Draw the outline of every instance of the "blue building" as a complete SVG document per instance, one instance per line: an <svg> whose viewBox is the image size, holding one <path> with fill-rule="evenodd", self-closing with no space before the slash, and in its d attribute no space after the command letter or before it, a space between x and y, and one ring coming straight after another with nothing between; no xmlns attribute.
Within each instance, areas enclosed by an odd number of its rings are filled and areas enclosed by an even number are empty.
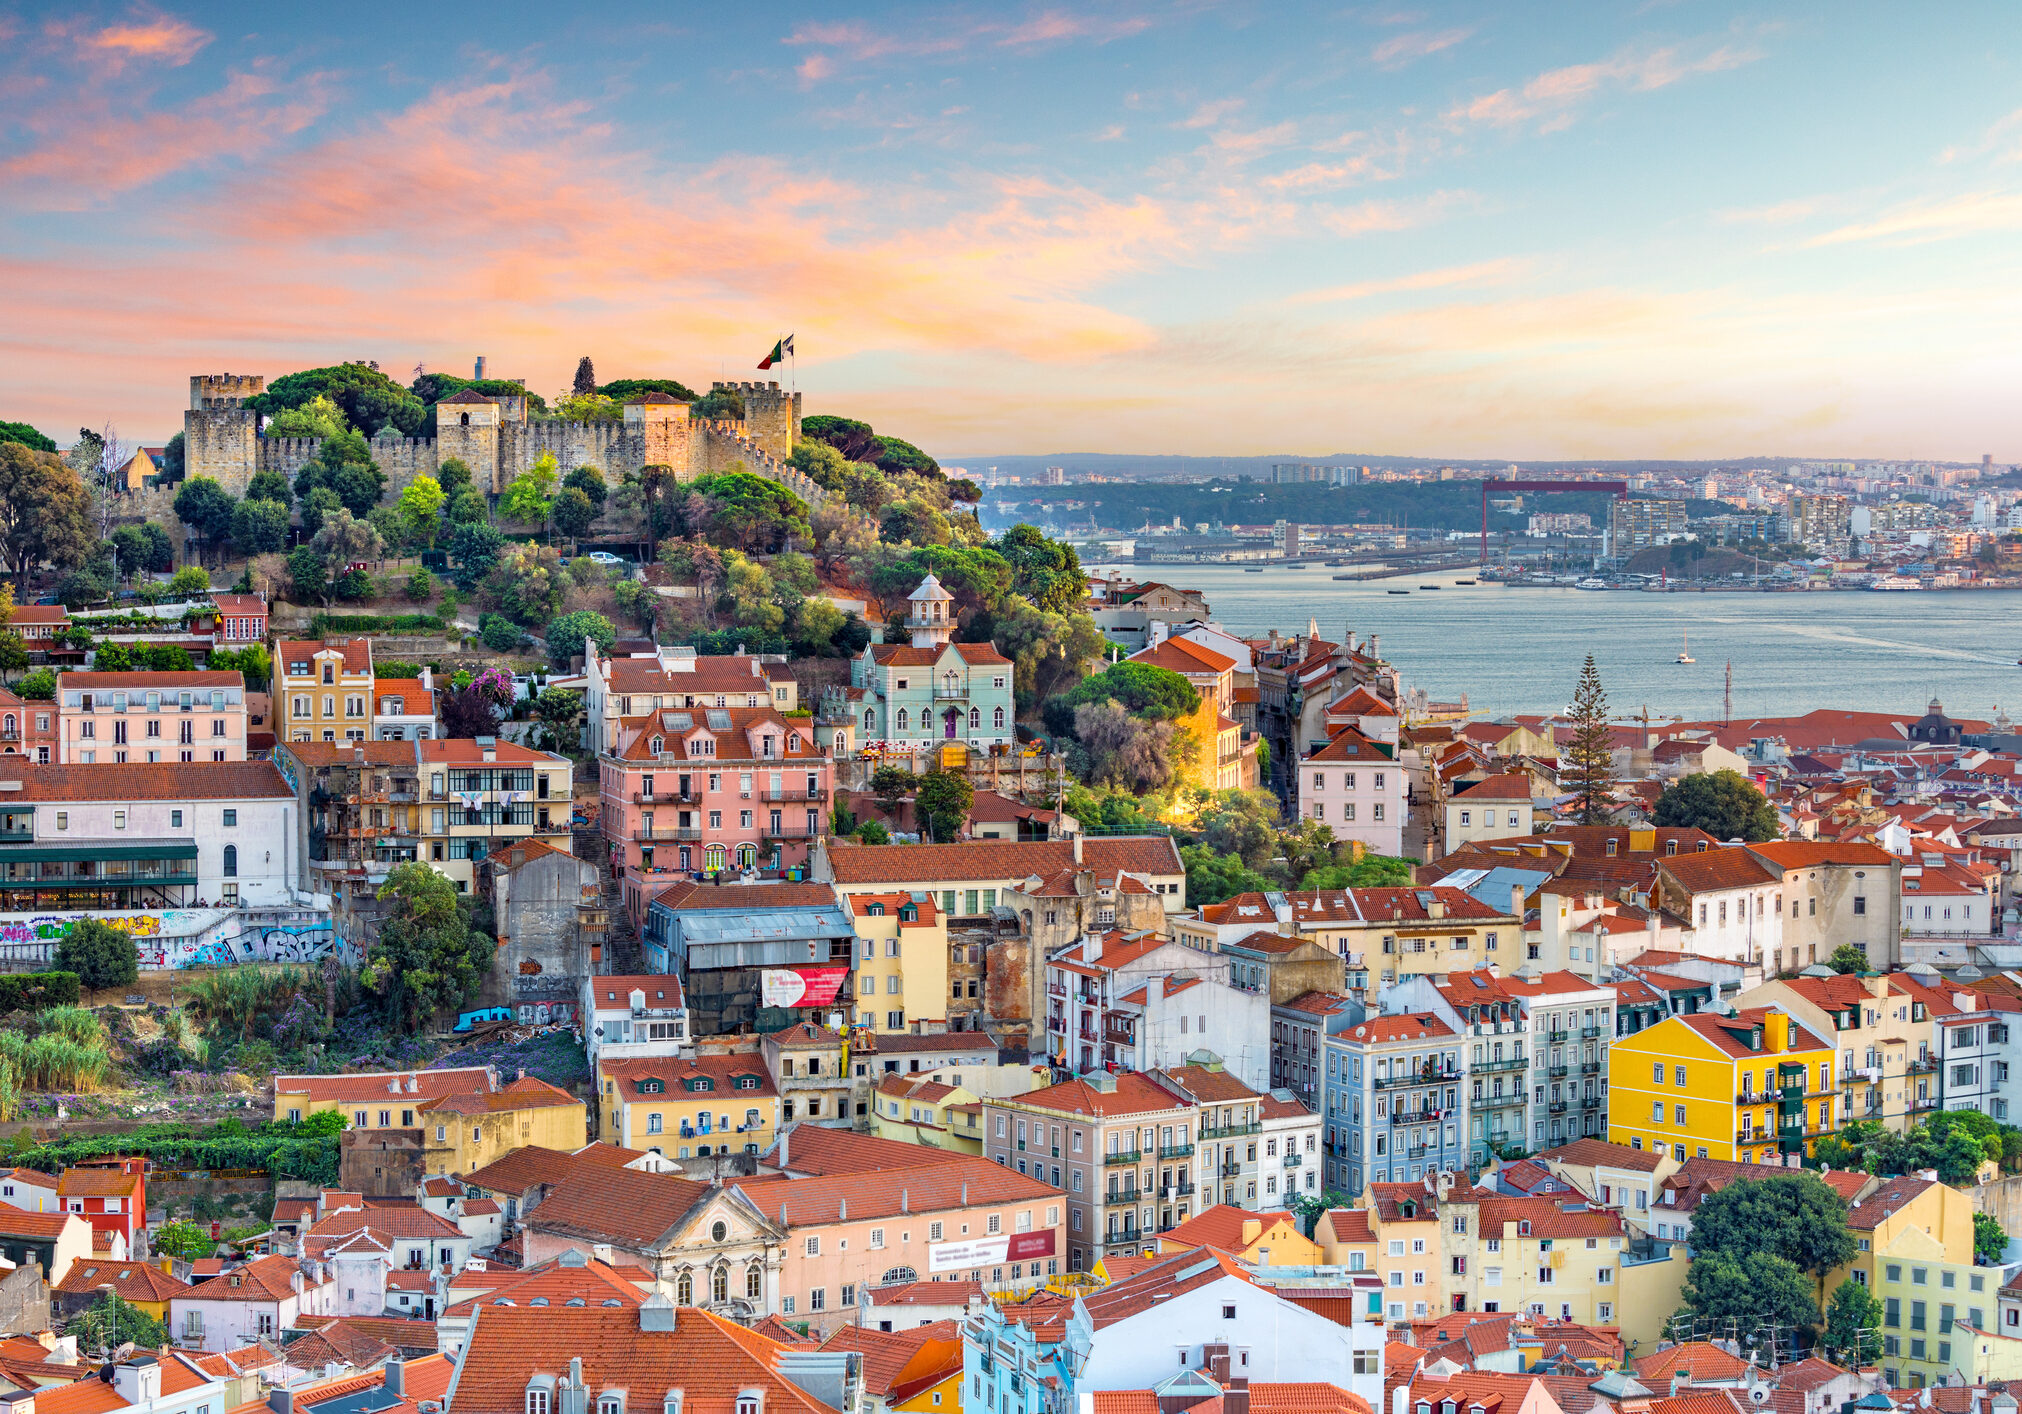
<svg viewBox="0 0 2022 1414"><path fill-rule="evenodd" d="M909 597L910 644L870 644L852 665L852 687L864 689L857 711L858 744L891 756L924 756L935 748L961 744L984 755L1015 743L1012 662L989 643L953 643L957 623L953 596L930 574Z"/></svg>
<svg viewBox="0 0 2022 1414"><path fill-rule="evenodd" d="M1369 1182L1409 1182L1438 1171L1459 1172L1468 1169L1467 1075L1462 1064L1461 1037L1438 1015L1422 1012L1397 1015L1373 1015L1359 1021L1337 1020L1324 1038L1324 1143L1327 1186L1358 1195Z"/></svg>

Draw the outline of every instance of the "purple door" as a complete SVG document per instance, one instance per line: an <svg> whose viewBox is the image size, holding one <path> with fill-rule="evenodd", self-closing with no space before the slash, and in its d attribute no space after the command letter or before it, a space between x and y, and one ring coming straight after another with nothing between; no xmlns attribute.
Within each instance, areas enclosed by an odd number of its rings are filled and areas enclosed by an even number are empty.
<svg viewBox="0 0 2022 1414"><path fill-rule="evenodd" d="M959 711L951 706L944 714L944 737L948 739L955 739L958 734Z"/></svg>

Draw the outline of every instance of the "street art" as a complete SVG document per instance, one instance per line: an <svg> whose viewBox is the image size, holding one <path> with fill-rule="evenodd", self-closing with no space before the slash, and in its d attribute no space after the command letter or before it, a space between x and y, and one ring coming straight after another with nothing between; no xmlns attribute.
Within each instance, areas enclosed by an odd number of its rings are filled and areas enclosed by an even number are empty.
<svg viewBox="0 0 2022 1414"><path fill-rule="evenodd" d="M558 1024L572 1022L576 1017L578 1006L575 984L567 976L522 973L511 978L518 1021L523 1025Z"/></svg>
<svg viewBox="0 0 2022 1414"><path fill-rule="evenodd" d="M153 913L105 913L0 917L0 963L45 967L53 960L55 947L76 923L87 916L134 937L141 968L158 970L252 962L309 964L336 956L349 965L356 965L355 949L340 940L328 915L307 910L251 910L163 910Z"/></svg>

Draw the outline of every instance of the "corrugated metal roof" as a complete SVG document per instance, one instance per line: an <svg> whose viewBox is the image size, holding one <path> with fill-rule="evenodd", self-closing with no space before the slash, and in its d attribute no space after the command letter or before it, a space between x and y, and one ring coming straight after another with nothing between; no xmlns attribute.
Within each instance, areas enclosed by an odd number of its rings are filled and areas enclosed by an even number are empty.
<svg viewBox="0 0 2022 1414"><path fill-rule="evenodd" d="M680 936L690 944L749 942L854 936L854 929L840 906L820 908L799 907L750 913L719 912L684 914L679 919Z"/></svg>

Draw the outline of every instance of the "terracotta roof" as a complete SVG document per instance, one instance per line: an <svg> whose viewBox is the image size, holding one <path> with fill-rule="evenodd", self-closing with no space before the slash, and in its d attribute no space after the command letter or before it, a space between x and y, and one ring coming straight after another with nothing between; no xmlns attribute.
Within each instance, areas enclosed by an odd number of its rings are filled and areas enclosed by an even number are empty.
<svg viewBox="0 0 2022 1414"><path fill-rule="evenodd" d="M1747 847L1728 847L1659 858L1658 866L1689 893L1716 892L1753 887L1772 882L1781 882L1781 870L1757 858Z"/></svg>
<svg viewBox="0 0 2022 1414"><path fill-rule="evenodd" d="M57 1192L60 1197L103 1197L132 1195L141 1182L140 1175L127 1172L118 1167L93 1165L68 1168L59 1178Z"/></svg>
<svg viewBox="0 0 2022 1414"><path fill-rule="evenodd" d="M1157 645L1130 655L1129 661L1160 667L1182 674L1202 675L1226 673L1235 667L1236 660L1190 640L1167 638Z"/></svg>
<svg viewBox="0 0 2022 1414"><path fill-rule="evenodd" d="M636 989L644 992L647 1006L654 1009L677 1008L685 1004L679 978L665 973L640 975L602 976L589 978L593 1009L629 1009L629 993Z"/></svg>
<svg viewBox="0 0 2022 1414"><path fill-rule="evenodd" d="M865 1391L882 1399L887 1396L922 1347L934 1341L953 1342L959 1352L960 1340L958 1328L952 1319L888 1332L871 1327L841 1326L821 1343L821 1350L860 1351Z"/></svg>
<svg viewBox="0 0 2022 1414"><path fill-rule="evenodd" d="M1539 1153L1536 1157L1541 1160L1553 1160L1570 1165L1615 1167L1643 1172L1654 1172L1661 1162L1661 1156L1653 1151L1637 1149L1596 1138L1581 1138Z"/></svg>
<svg viewBox="0 0 2022 1414"><path fill-rule="evenodd" d="M1166 1068L1162 1074L1198 1103L1204 1105L1243 1102L1259 1099L1259 1095L1226 1070L1209 1068L1203 1064Z"/></svg>
<svg viewBox="0 0 2022 1414"><path fill-rule="evenodd" d="M713 1186L672 1175L625 1169L585 1168L562 1180L525 1220L529 1229L639 1248L659 1241L712 1194Z"/></svg>
<svg viewBox="0 0 2022 1414"><path fill-rule="evenodd" d="M306 676L317 671L313 663L305 673L290 673L289 665L312 660L317 653L330 649L342 650L342 674L356 677L372 675L371 639L357 638L342 642L287 640L277 642L272 656L277 683L291 676Z"/></svg>
<svg viewBox="0 0 2022 1414"><path fill-rule="evenodd" d="M1110 1116L1150 1113L1188 1108L1189 1104L1134 1071L1112 1075L1115 1085L1114 1091L1099 1091L1085 1079L1076 1078L1016 1097L1008 1097L1003 1103L1092 1116Z"/></svg>
<svg viewBox="0 0 2022 1414"><path fill-rule="evenodd" d="M309 1100L349 1105L414 1106L423 1100L461 1093L479 1093L491 1090L491 1074L484 1066L390 1072L371 1072L348 1075L276 1075L275 1080L276 1095L305 1095ZM397 1079L400 1089L389 1088ZM408 1081L412 1080L415 1088L408 1090Z"/></svg>
<svg viewBox="0 0 2022 1414"><path fill-rule="evenodd" d="M939 1151L941 1162L884 1174L876 1184L866 1184L862 1173L834 1173L817 1177L761 1176L734 1180L731 1184L769 1218L791 1228L911 1214L955 1211L989 1205L1058 1198L1060 1191L1042 1181L977 1156Z"/></svg>
<svg viewBox="0 0 2022 1414"><path fill-rule="evenodd" d="M1653 1390L1668 1387L1669 1378L1680 1371L1696 1382L1707 1383L1745 1378L1752 1367L1744 1360L1711 1342L1694 1341L1672 1346L1634 1360L1631 1365L1640 1380Z"/></svg>
<svg viewBox="0 0 2022 1414"><path fill-rule="evenodd" d="M1779 840L1746 846L1750 851L1787 870L1832 865L1864 865L1869 867L1890 868L1901 861L1880 847L1869 843L1801 840Z"/></svg>
<svg viewBox="0 0 2022 1414"><path fill-rule="evenodd" d="M213 593L210 597L220 616L227 617L261 616L268 613L268 604L257 594Z"/></svg>
<svg viewBox="0 0 2022 1414"><path fill-rule="evenodd" d="M872 645L870 649L875 661L883 665L902 666L931 666L939 662L947 649L917 648L907 645ZM948 645L967 665L1009 664L1011 660L1003 656L991 643L955 643Z"/></svg>
<svg viewBox="0 0 2022 1414"><path fill-rule="evenodd" d="M657 1400L661 1392L680 1388L684 1414L734 1414L739 1391L760 1389L768 1414L834 1414L833 1410L777 1373L781 1345L695 1306L676 1310L674 1331L641 1332L639 1311L629 1308L543 1308L481 1307L473 1322L453 1386L452 1401L459 1414L523 1414L526 1388L533 1376L567 1377L572 1359L581 1358L585 1382L593 1389L625 1387Z"/></svg>
<svg viewBox="0 0 2022 1414"><path fill-rule="evenodd" d="M1310 991L1278 1006L1322 1017L1336 1014L1354 1005L1354 1000L1344 994Z"/></svg>
<svg viewBox="0 0 2022 1414"><path fill-rule="evenodd" d="M1696 1013L1669 1018L1693 1030L1731 1058L1770 1060L1799 1051L1832 1050L1831 1044L1815 1036L1794 1018L1790 1020L1792 1049L1784 1052L1751 1049L1736 1032L1746 1033L1752 1026L1764 1024L1772 1008L1758 1007L1737 1010L1731 1017L1715 1013Z"/></svg>
<svg viewBox="0 0 2022 1414"><path fill-rule="evenodd" d="M1082 1296L1081 1303L1093 1328L1097 1330L1144 1312L1172 1297L1230 1276L1252 1280L1232 1257L1209 1249L1195 1249L1164 1257L1126 1279Z"/></svg>
<svg viewBox="0 0 2022 1414"><path fill-rule="evenodd" d="M529 1076L521 1078L494 1092L454 1094L422 1102L416 1107L419 1112L435 1114L444 1113L473 1114L494 1113L583 1104L581 1100L568 1092L537 1078Z"/></svg>
<svg viewBox="0 0 2022 1414"><path fill-rule="evenodd" d="M255 1260L241 1267L208 1279L182 1294L179 1299L236 1302L260 1302L285 1300L294 1294L293 1279L301 1269L295 1257L272 1256Z"/></svg>
<svg viewBox="0 0 2022 1414"><path fill-rule="evenodd" d="M689 661L693 670L667 671L656 656L604 659L608 690L621 696L646 694L712 698L740 693L769 697L772 681L789 677L784 665L767 665L748 655L699 655Z"/></svg>
<svg viewBox="0 0 2022 1414"><path fill-rule="evenodd" d="M748 912L771 908L797 908L837 904L833 888L823 883L783 881L748 884L706 884L683 879L660 890L651 897L652 904L680 911L725 911Z"/></svg>
<svg viewBox="0 0 2022 1414"><path fill-rule="evenodd" d="M89 1294L104 1286L109 1286L122 1297L131 1301L160 1301L190 1291L190 1284L148 1263L132 1261L113 1261L94 1258L72 1262L62 1281L52 1289L69 1294Z"/></svg>
<svg viewBox="0 0 2022 1414"><path fill-rule="evenodd" d="M1435 1013L1427 1013L1374 1016L1343 1031L1342 1036L1355 1041L1376 1044L1399 1041L1450 1038L1456 1034Z"/></svg>
<svg viewBox="0 0 2022 1414"><path fill-rule="evenodd" d="M785 1136L786 1157L782 1162L778 1143L768 1154L783 1172L808 1176L869 1173L934 1166L948 1159L947 1151L845 1130L806 1124L791 1125Z"/></svg>
<svg viewBox="0 0 2022 1414"><path fill-rule="evenodd" d="M1075 866L1073 841L982 841L954 844L832 847L827 856L837 885L890 884L947 880L988 879L1021 880ZM1083 865L1097 870L1122 871L1169 876L1185 873L1174 841L1166 836L1088 838L1083 843Z"/></svg>
<svg viewBox="0 0 2022 1414"><path fill-rule="evenodd" d="M1251 1211L1225 1204L1217 1204L1204 1210L1159 1236L1162 1243L1167 1241L1188 1247L1208 1247L1239 1254L1252 1242L1269 1235L1282 1222L1292 1222L1295 1234L1297 1226L1290 1213L1283 1211ZM1245 1225L1251 1222L1258 1223L1256 1235L1247 1241L1244 1237Z"/></svg>
<svg viewBox="0 0 2022 1414"><path fill-rule="evenodd" d="M564 1306L569 1299L579 1297L595 1305L611 1299L634 1308L647 1298L638 1281L651 1282L651 1274L640 1267L619 1267L592 1256L579 1263L553 1259L521 1271L496 1267L485 1273L464 1273L452 1279L445 1316L463 1316L479 1305L490 1306L503 1302L526 1307L536 1298L545 1298L550 1307ZM457 1300L458 1284L488 1282L492 1283L480 1293Z"/></svg>
<svg viewBox="0 0 2022 1414"><path fill-rule="evenodd" d="M1302 762L1330 763L1335 762L1356 762L1391 763L1394 756L1352 726L1343 726L1318 750L1302 758Z"/></svg>
<svg viewBox="0 0 2022 1414"><path fill-rule="evenodd" d="M352 742L285 742L279 744L306 767L318 768L351 766L360 763L378 766L416 766L418 759L416 752L417 743L409 741L356 741Z"/></svg>
<svg viewBox="0 0 2022 1414"><path fill-rule="evenodd" d="M549 752L539 751L504 740L498 740L490 747L481 746L475 739L451 738L431 738L415 743L422 761L435 764L460 765L476 765L491 764L568 766L567 758ZM493 753L487 758L486 751Z"/></svg>
<svg viewBox="0 0 2022 1414"><path fill-rule="evenodd" d="M0 1203L0 1235L53 1239L59 1237L71 1219L83 1221L80 1215L57 1212L30 1211L18 1208L10 1204Z"/></svg>
<svg viewBox="0 0 2022 1414"><path fill-rule="evenodd" d="M120 763L26 765L24 757L0 758L0 778L20 783L8 793L9 804L52 802L293 799L295 795L271 761Z"/></svg>
<svg viewBox="0 0 2022 1414"><path fill-rule="evenodd" d="M777 1096L778 1092L762 1057L755 1054L701 1055L692 1058L660 1057L599 1061L600 1076L615 1083L620 1099L650 1103L672 1103L694 1100L701 1094L710 1094L712 1104L720 1096L755 1098ZM640 1091L640 1081L657 1078L665 1088L657 1092ZM707 1091L691 1091L689 1081L708 1080L713 1088Z"/></svg>
<svg viewBox="0 0 2022 1414"><path fill-rule="evenodd" d="M383 1239L454 1238L463 1235L455 1224L419 1206L375 1207L361 1211L348 1209L331 1215L315 1223L302 1237L302 1250L307 1255L319 1255L346 1237L368 1231Z"/></svg>
<svg viewBox="0 0 2022 1414"><path fill-rule="evenodd" d="M901 1306L949 1306L962 1307L985 1296L984 1288L979 1281L964 1278L951 1281L918 1281L866 1288L863 1293L869 1305L875 1308Z"/></svg>
<svg viewBox="0 0 2022 1414"><path fill-rule="evenodd" d="M1935 1181L1912 1175L1890 1177L1865 1198L1850 1202L1846 1223L1850 1229L1871 1231L1927 1191L1938 1186Z"/></svg>

